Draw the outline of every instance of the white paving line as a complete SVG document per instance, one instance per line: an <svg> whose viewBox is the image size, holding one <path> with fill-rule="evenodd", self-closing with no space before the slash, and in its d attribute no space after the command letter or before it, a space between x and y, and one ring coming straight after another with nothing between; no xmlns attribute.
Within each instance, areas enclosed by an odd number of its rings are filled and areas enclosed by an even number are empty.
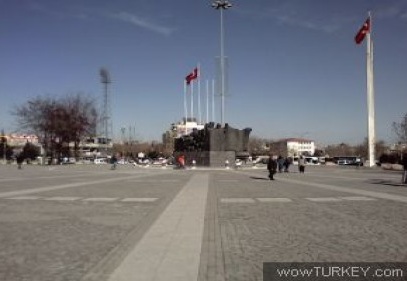
<svg viewBox="0 0 407 281"><path fill-rule="evenodd" d="M5 199L20 200L35 200L40 199L43 197L33 196L21 196L17 197L10 197Z"/></svg>
<svg viewBox="0 0 407 281"><path fill-rule="evenodd" d="M43 198L43 200L56 201L73 201L82 199L82 197L50 197L48 198Z"/></svg>
<svg viewBox="0 0 407 281"><path fill-rule="evenodd" d="M376 201L377 199L375 198L359 196L351 196L347 197L339 197L344 200L355 201Z"/></svg>
<svg viewBox="0 0 407 281"><path fill-rule="evenodd" d="M101 197L99 198L87 198L83 199L83 201L98 202L109 202L116 201L120 198L117 198Z"/></svg>
<svg viewBox="0 0 407 281"><path fill-rule="evenodd" d="M159 198L126 198L120 199L121 198L104 197L94 198L72 197L64 197L60 196L52 197L27 196L26 196L20 196L16 197L7 197L2 199L19 200L36 200L57 201L81 201L102 202L110 202L114 201L127 202L153 202L159 199Z"/></svg>
<svg viewBox="0 0 407 281"><path fill-rule="evenodd" d="M362 196L365 197L370 197L395 201L400 202L407 203L407 197L405 196L381 192L371 191L359 189L344 187L337 186L333 185L317 183L310 182L304 181L306 180L301 181L285 178L278 179L284 182L293 183L301 185L305 185L324 189L331 190L339 192L344 192Z"/></svg>
<svg viewBox="0 0 407 281"><path fill-rule="evenodd" d="M222 203L255 203L256 201L252 198L221 198L220 201Z"/></svg>
<svg viewBox="0 0 407 281"><path fill-rule="evenodd" d="M135 247L110 276L109 281L185 281L198 280L198 273L200 261L201 247L203 235L205 210L208 188L209 178L209 174L197 174L192 176L189 181L146 233Z"/></svg>
<svg viewBox="0 0 407 281"><path fill-rule="evenodd" d="M125 198L120 201L124 202L153 202L157 200L159 198Z"/></svg>
<svg viewBox="0 0 407 281"><path fill-rule="evenodd" d="M0 198L20 196L21 195L25 195L42 192L51 191L68 188L72 187L76 187L90 185L94 185L111 182L128 180L131 179L138 179L141 177L146 177L150 176L149 174L143 175L145 174L140 174L136 175L118 178L111 178L99 180L90 181L86 181L73 183L58 185L45 187L33 188L15 191L4 192L0 192Z"/></svg>
<svg viewBox="0 0 407 281"><path fill-rule="evenodd" d="M257 201L267 203L270 202L292 202L292 199L288 198L256 198L256 200L259 200Z"/></svg>
<svg viewBox="0 0 407 281"><path fill-rule="evenodd" d="M220 202L223 203L254 203L257 201L256 200L261 203L275 203L279 202L284 203L292 202L294 201L290 198L220 198ZM352 201L373 201L378 199L366 197L317 197L315 198L295 198L298 199L303 199L314 202L331 202Z"/></svg>
<svg viewBox="0 0 407 281"><path fill-rule="evenodd" d="M334 197L323 197L319 198L304 198L307 200L315 202L335 202L344 201L340 198Z"/></svg>

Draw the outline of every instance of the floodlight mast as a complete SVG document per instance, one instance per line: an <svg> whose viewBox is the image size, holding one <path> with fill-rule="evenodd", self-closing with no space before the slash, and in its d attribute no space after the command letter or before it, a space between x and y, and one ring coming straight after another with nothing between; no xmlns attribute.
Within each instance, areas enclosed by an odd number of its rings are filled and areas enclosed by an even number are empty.
<svg viewBox="0 0 407 281"><path fill-rule="evenodd" d="M104 97L102 123L104 131L105 143L106 147L105 151L107 156L108 147L109 131L109 122L111 122L111 118L110 113L111 113L110 104L110 100L109 95L108 86L111 82L110 74L108 70L105 68L101 68L100 71L101 83L104 84Z"/></svg>
<svg viewBox="0 0 407 281"><path fill-rule="evenodd" d="M224 36L223 15L223 10L225 10L233 6L232 5L232 4L226 0L216 0L216 1L212 3L212 7L216 9L216 10L220 10L220 46L221 50L220 58L221 82L220 88L221 104L221 123L223 127L225 124L224 116L225 106L225 70L224 49Z"/></svg>

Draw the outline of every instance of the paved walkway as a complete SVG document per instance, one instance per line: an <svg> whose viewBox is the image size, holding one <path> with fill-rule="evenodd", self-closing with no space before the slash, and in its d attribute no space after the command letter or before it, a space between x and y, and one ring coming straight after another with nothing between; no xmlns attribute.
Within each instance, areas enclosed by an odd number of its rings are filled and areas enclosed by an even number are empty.
<svg viewBox="0 0 407 281"><path fill-rule="evenodd" d="M405 261L407 249L407 188L399 183L401 174L377 171L327 168L308 168L305 175L294 173L276 175L276 181L269 181L265 169L226 170L222 169L200 169L183 171L167 169L137 169L121 167L116 171L104 170L99 167L73 167L34 168L0 170L0 280L61 281L231 281L262 280L262 262L369 261Z"/></svg>
<svg viewBox="0 0 407 281"><path fill-rule="evenodd" d="M134 280L141 281L186 281L197 280L200 259L206 201L208 189L208 174L199 174L192 176L190 180L144 236L142 239L113 273L108 281L130 281Z"/></svg>

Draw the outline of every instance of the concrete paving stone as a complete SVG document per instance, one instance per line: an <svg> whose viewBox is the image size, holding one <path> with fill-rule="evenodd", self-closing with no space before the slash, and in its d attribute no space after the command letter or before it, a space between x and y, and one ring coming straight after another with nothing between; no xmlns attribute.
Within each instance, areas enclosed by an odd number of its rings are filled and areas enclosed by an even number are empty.
<svg viewBox="0 0 407 281"><path fill-rule="evenodd" d="M7 190L0 189L1 199L29 197L33 199L0 200L0 280L15 281L107 281L131 253L147 267L139 269L131 262L127 265L130 273L123 280L140 281L144 269L153 280L179 280L179 273L185 271L192 273L184 279L204 281L262 281L262 262L284 261L309 262L405 261L407 249L407 188L393 184L402 175L364 169L343 171L339 168L308 167L304 176L297 173L278 174L276 182L267 181L267 171L263 169L243 169L239 170L201 169L183 171L154 169L130 169L122 166L116 171L88 166L58 167L51 169L25 167L21 170L0 168L0 177L6 174L8 179L21 178L7 182ZM208 187L208 199L193 194L203 183ZM106 198L110 201L85 204L84 199ZM188 181L191 194L187 198L180 192ZM137 204L139 199L157 198L153 204ZM153 229L158 233L150 244L144 244ZM146 263L142 260L156 255L162 257ZM69 181L85 174L79 184ZM195 208L199 202L199 211L194 215L189 208ZM177 205L169 217L167 207ZM137 254L135 249L142 246L146 250ZM198 176L204 173L209 176L203 180ZM71 197L81 199L62 202ZM134 200L134 204L126 203L125 199ZM169 243L162 247L163 239ZM183 255L183 251L194 251Z"/></svg>

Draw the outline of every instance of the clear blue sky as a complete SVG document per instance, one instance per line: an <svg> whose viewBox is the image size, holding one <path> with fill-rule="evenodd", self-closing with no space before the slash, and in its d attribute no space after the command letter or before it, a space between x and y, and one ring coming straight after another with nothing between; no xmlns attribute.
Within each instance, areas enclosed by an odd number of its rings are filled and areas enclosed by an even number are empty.
<svg viewBox="0 0 407 281"><path fill-rule="evenodd" d="M390 143L396 139L391 129L392 122L401 120L407 110L407 0L348 0L338 1L316 0L231 0L233 7L225 12L225 54L228 58L229 95L226 99L225 121L235 128L251 127L255 136L267 138L303 137L312 139L321 144L350 143L361 143L367 135L366 80L366 46L354 44L353 38L367 17L368 10L372 10L375 53L376 138ZM138 0L0 0L0 127L7 131L16 130L14 119L9 113L13 106L22 104L31 98L47 94L61 96L71 93L82 92L102 101L103 88L100 82L99 69L105 66L111 73L112 110L114 131L119 137L120 127L135 126L137 139L146 140L160 140L161 134L184 116L183 97L183 79L199 62L201 66L201 96L205 93L205 80L216 77L215 59L220 53L220 13L211 7L211 1L184 0L162 1ZM220 99L216 98L216 122L220 122ZM205 117L205 105L203 100L202 111Z"/></svg>

